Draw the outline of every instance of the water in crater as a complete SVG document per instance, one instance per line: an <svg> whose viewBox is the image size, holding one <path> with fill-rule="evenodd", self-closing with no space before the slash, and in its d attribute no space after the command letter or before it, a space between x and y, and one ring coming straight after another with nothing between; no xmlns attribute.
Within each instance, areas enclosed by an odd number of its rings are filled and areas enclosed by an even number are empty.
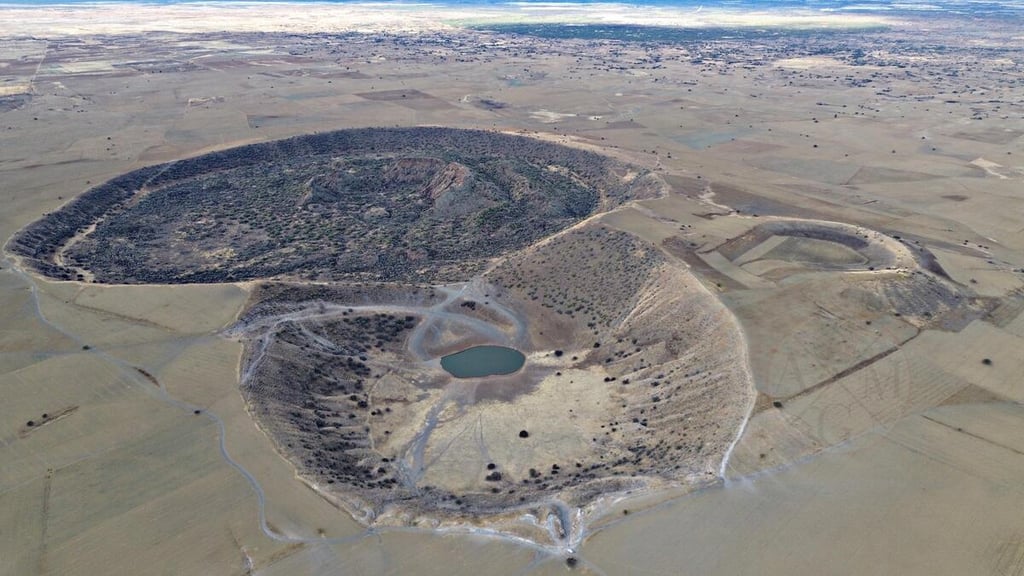
<svg viewBox="0 0 1024 576"><path fill-rule="evenodd" d="M474 378L510 374L519 370L526 363L524 354L514 349L501 346L486 345L472 347L441 358L441 367L457 378Z"/></svg>

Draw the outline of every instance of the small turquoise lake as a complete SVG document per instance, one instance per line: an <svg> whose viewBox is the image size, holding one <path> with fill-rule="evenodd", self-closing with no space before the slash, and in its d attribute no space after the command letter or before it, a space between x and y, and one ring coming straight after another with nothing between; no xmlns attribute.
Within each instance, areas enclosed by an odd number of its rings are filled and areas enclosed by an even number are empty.
<svg viewBox="0 0 1024 576"><path fill-rule="evenodd" d="M457 378L474 378L510 374L519 370L525 363L525 356L517 350L500 346L487 345L472 347L441 358L441 364L442 368Z"/></svg>

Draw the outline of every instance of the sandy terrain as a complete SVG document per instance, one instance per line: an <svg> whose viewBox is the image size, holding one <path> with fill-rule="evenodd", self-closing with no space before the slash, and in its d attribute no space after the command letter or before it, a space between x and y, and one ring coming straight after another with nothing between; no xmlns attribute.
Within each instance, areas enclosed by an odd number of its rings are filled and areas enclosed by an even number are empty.
<svg viewBox="0 0 1024 576"><path fill-rule="evenodd" d="M716 574L1018 574L1024 566L1022 384L1024 201L1020 195L1024 152L1019 27L992 21L937 20L932 28L889 19L893 29L848 36L802 36L647 45L581 39L545 40L457 30L458 21L490 14L314 7L279 18L288 7L268 6L243 12L214 8L0 8L0 238L5 239L92 186L135 168L246 143L323 130L376 125L441 125L542 133L554 141L592 147L657 171L668 185L661 198L637 201L594 222L644 241L720 301L742 331L758 399L724 469L703 490L617 496L579 514L585 528L571 545L544 546L472 526L445 533L420 524L368 530L302 480L248 413L238 386L242 346L219 335L240 315L252 285L114 287L42 280L19 269L8 257L0 269L0 574L137 573L141 565L172 573L264 574L563 573L571 556L581 573ZM811 220L846 224L904 254L899 267L870 270L871 258L842 243L777 235L744 245L745 234L766 222ZM404 103L372 97L374 92L414 89L425 95ZM346 32L357 29L415 30L415 36L370 37ZM265 27L270 16L296 36L245 34ZM632 16L611 8L600 17L630 23ZM507 419L490 405L478 407L480 418ZM543 14L504 14L494 19L548 18ZM678 14L654 13L658 23L680 22Z"/></svg>

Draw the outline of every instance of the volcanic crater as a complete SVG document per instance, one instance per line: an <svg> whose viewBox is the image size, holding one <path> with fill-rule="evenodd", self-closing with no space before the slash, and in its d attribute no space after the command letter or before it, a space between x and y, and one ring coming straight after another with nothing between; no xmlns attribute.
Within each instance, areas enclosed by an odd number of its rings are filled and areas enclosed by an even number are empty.
<svg viewBox="0 0 1024 576"><path fill-rule="evenodd" d="M579 521L607 495L713 482L754 401L744 341L734 317L681 262L642 237L605 225L598 216L633 202L665 195L668 187L659 174L597 153L519 135L443 128L351 129L241 147L133 171L96 187L20 232L7 248L26 265L51 278L112 284L249 282L250 302L226 337L239 339L246 349L239 369L241 392L259 425L310 486L369 525L489 526L527 538L570 545L580 537ZM507 346L525 355L524 367L510 374L457 379L440 367L440 357L478 345Z"/></svg>

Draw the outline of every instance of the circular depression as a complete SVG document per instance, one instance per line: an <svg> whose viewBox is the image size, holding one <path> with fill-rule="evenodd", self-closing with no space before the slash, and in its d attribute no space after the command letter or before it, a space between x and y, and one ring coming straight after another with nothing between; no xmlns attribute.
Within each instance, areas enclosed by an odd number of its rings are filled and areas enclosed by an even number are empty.
<svg viewBox="0 0 1024 576"><path fill-rule="evenodd" d="M315 281L461 282L481 271L492 257L522 248L562 230L597 212L636 197L648 180L621 178L631 170L620 162L595 153L527 137L477 130L424 127L351 129L249 145L139 169L97 186L19 232L8 246L26 265L51 278L113 284L168 284L229 282L283 277Z"/></svg>
<svg viewBox="0 0 1024 576"><path fill-rule="evenodd" d="M570 540L575 522L566 510L587 506L603 495L713 478L744 417L751 393L740 334L727 311L691 274L638 237L595 222L577 227L588 216L661 193L666 183L655 173L599 154L505 133L435 128L346 130L242 147L137 170L103 183L18 233L6 247L25 265L50 278L116 284L172 284L275 280L255 283L245 312L228 334L244 342L240 389L251 414L306 481L362 521L377 525L488 520L526 537ZM507 397L476 389L476 381L444 378L409 347L424 336L439 339L435 350L453 350L483 334L523 330L522 352L506 349L505 368L488 368L491 375L512 374L531 391ZM524 370L523 352L536 359Z"/></svg>

